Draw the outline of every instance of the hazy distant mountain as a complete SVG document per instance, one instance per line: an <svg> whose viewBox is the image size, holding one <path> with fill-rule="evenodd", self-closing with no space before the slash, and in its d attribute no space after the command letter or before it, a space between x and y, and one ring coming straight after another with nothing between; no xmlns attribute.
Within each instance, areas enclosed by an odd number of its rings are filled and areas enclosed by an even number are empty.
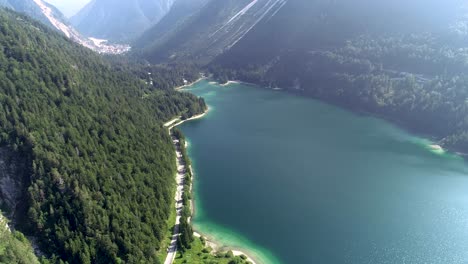
<svg viewBox="0 0 468 264"><path fill-rule="evenodd" d="M185 59L208 61L228 51L234 59L242 60L246 63L262 56L269 60L277 56L279 52L287 50L307 50L343 46L346 41L363 34L383 35L446 31L449 25L453 25L456 14L460 11L462 0L433 0L429 1L423 0L408 1L404 0L388 1L360 0L351 1L340 0L212 0L205 5L180 12L175 7L170 17L152 28L136 41L135 46L143 51L143 56L154 61ZM458 32L466 31L466 23L457 23Z"/></svg>
<svg viewBox="0 0 468 264"><path fill-rule="evenodd" d="M102 53L120 53L128 51L129 47L124 45L113 45L85 37L72 26L61 12L54 6L42 0L0 0L0 6L6 7L27 15L39 21L64 34L68 38L75 42L95 51Z"/></svg>
<svg viewBox="0 0 468 264"><path fill-rule="evenodd" d="M8 0L0 0L0 6L11 8L12 8L12 7L9 2Z"/></svg>
<svg viewBox="0 0 468 264"><path fill-rule="evenodd" d="M236 70L250 68L250 80L262 78L265 83L279 86L300 88L303 82L321 72L321 78L327 74L353 74L367 72L380 67L390 69L391 71L433 75L445 71L439 67L441 63L428 63L428 57L437 55L423 55L422 50L429 49L433 51L449 46L455 48L465 48L464 44L458 47L458 42L465 43L463 34L467 31L466 15L462 0L395 0L391 1L359 0L288 0L286 4L273 16L263 20L231 48L216 58L214 62L218 67ZM355 63L354 67L346 67L343 65ZM329 68L325 69L325 64L330 64Z"/></svg>
<svg viewBox="0 0 468 264"><path fill-rule="evenodd" d="M391 1L357 0L350 1L342 0L289 0L276 15L259 23L253 30L234 47L230 51L230 57L240 59L264 56L269 60L287 50L305 51L331 49L344 46L346 42L362 35L382 36L429 33L438 34L448 32L449 28L455 21L461 5L462 0L395 0Z"/></svg>
<svg viewBox="0 0 468 264"><path fill-rule="evenodd" d="M146 31L138 39L134 41L134 46L138 48L144 48L156 46L162 43L166 39L170 38L175 32L178 28L184 25L188 21L192 18L193 14L200 10L209 0L176 0L168 13L155 25Z"/></svg>
<svg viewBox="0 0 468 264"><path fill-rule="evenodd" d="M50 15L61 21L65 23L66 20L64 16L58 9L51 5L41 0L0 0L0 6L7 7L19 12L23 13L40 21L50 26L53 26L48 17L44 13L39 5L42 4L51 10Z"/></svg>
<svg viewBox="0 0 468 264"><path fill-rule="evenodd" d="M170 9L175 0L127 0L123 1L105 0L93 0L88 4L77 14L71 18L72 24L81 32L89 36L117 41L127 41L140 35L142 32L158 22Z"/></svg>
<svg viewBox="0 0 468 264"><path fill-rule="evenodd" d="M261 21L268 18L273 15L285 4L286 0L228 0L222 1L216 0L212 0L203 6L204 1L199 1L202 8L192 9L193 13L188 15L186 13L183 20L179 20L179 23L169 31L163 31L168 27L159 25L145 33L142 38L138 40L136 46L142 49L145 57L155 61L171 59L184 59L188 58L200 60L208 60L214 57L233 46ZM181 14L184 12L173 12Z"/></svg>

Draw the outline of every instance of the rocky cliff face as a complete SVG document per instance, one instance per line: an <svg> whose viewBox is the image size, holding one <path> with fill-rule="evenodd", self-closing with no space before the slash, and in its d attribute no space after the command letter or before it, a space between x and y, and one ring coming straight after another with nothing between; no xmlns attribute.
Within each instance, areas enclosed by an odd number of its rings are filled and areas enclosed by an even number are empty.
<svg viewBox="0 0 468 264"><path fill-rule="evenodd" d="M7 212L6 216L11 219L15 220L15 215L18 210L20 210L21 202L24 198L23 196L26 192L26 182L28 178L28 169L29 167L26 159L20 155L4 147L0 148L0 210Z"/></svg>
<svg viewBox="0 0 468 264"><path fill-rule="evenodd" d="M37 1L31 0L0 0L0 5L14 10L18 12L23 13L50 26L53 26L47 17L43 12L39 6L38 7ZM51 5L41 1L44 5L51 9L51 15L55 17L59 20L65 21L66 20L62 13L57 9Z"/></svg>
<svg viewBox="0 0 468 264"><path fill-rule="evenodd" d="M7 220L3 217L4 216L0 214L0 234L5 231L10 231L10 229L8 225Z"/></svg>

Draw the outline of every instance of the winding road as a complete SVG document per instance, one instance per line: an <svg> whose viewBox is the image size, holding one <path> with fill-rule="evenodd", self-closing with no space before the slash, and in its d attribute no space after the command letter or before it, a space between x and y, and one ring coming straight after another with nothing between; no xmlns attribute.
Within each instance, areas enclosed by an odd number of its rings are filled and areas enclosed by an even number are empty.
<svg viewBox="0 0 468 264"><path fill-rule="evenodd" d="M186 167L182 158L182 153L180 147L180 143L178 139L172 136L171 137L176 150L176 155L177 173L176 178L177 188L175 196L176 220L174 228L170 245L167 250L168 254L164 263L165 264L172 264L177 254L177 241L180 234L179 231L180 220L182 213L183 206L182 203L182 198L183 192ZM173 121L166 123L166 128L167 126L170 134L174 125L171 125L176 121Z"/></svg>

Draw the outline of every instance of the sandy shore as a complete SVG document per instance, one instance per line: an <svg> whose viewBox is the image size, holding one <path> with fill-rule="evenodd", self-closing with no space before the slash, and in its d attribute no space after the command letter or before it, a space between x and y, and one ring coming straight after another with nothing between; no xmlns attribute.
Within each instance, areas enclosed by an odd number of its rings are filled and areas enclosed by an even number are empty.
<svg viewBox="0 0 468 264"><path fill-rule="evenodd" d="M222 247L217 243L213 241L207 239L205 235L202 236L206 239L206 246L211 247L215 252L221 250L222 252L231 250L235 256L239 256L243 255L247 257L247 260L254 264L258 263L255 261L244 252L234 249L227 247ZM194 116L185 120L181 120L181 117L176 118L165 123L164 126L168 128L169 133L175 127L183 123L188 121L202 118L209 112L209 107L204 113ZM175 252L171 252L170 251L165 263L166 264L172 263L175 258ZM176 195L176 200L181 199L183 189L178 188ZM183 186L183 183L181 181L183 177L178 174L177 179L178 186ZM193 199L190 200L192 215L195 212L194 207ZM181 163L177 162L178 167L178 171L184 171L186 167L181 167ZM182 157L180 152L176 147L176 155L179 160ZM194 175L191 165L188 169L192 172L192 183L193 181ZM200 237L203 235L197 232L194 232L194 236ZM176 245L176 241L171 241L171 249ZM193 189L193 183L190 187L190 191ZM179 215L176 220L176 224L178 221ZM174 141L174 145L179 142ZM181 212L179 208L178 213ZM179 230L173 230L176 232ZM174 233L174 239L176 236Z"/></svg>
<svg viewBox="0 0 468 264"><path fill-rule="evenodd" d="M221 251L221 252L225 252L232 251L234 256L239 256L243 255L246 256L248 261L254 264L257 264L257 262L255 261L245 253L239 250L232 249L228 247L220 247L219 243L214 242L208 239L207 237L203 236L204 237L206 242L206 246L212 248L214 252ZM202 237L202 234L198 233L199 232L194 232L194 236L197 237Z"/></svg>
<svg viewBox="0 0 468 264"><path fill-rule="evenodd" d="M189 87L202 80L206 79L206 77L200 77L200 78L193 82L180 86L174 88L175 90L179 90Z"/></svg>
<svg viewBox="0 0 468 264"><path fill-rule="evenodd" d="M227 86L233 84L240 84L243 82L239 81L227 81L226 83L222 84L219 85L222 86Z"/></svg>
<svg viewBox="0 0 468 264"><path fill-rule="evenodd" d="M446 153L445 149L441 146L437 144L433 144L429 145L430 152L431 150L433 153L442 154Z"/></svg>
<svg viewBox="0 0 468 264"><path fill-rule="evenodd" d="M208 113L209 109L209 107L204 113L200 114L184 120L181 119L181 117L176 118L164 124L165 128L166 127L170 130L175 127L180 125L185 122L193 120L202 118L203 117Z"/></svg>
<svg viewBox="0 0 468 264"><path fill-rule="evenodd" d="M186 121L192 120L203 117L208 111L208 109L203 113L185 120L181 120L181 117L176 118L164 124L164 126L168 128L168 132L171 136L175 148L176 158L176 164L177 168L176 179L176 184L177 186L175 196L174 198L175 202L176 218L171 240L167 253L168 253L164 262L164 264L172 264L176 258L177 252L177 240L179 236L179 227L180 221L182 214L182 206L180 206L180 202L184 191L184 183L186 167L186 164L183 163L181 150L179 146L179 140L173 136L172 137L171 131L174 127L181 124Z"/></svg>
<svg viewBox="0 0 468 264"><path fill-rule="evenodd" d="M444 151L442 147L441 146L436 144L431 144L433 145L429 145L430 148L436 151Z"/></svg>
<svg viewBox="0 0 468 264"><path fill-rule="evenodd" d="M249 86L258 86L257 84L253 83L246 82L244 81L234 80L230 80L223 84L219 84L218 82L219 85L224 87L227 86L234 84L241 84ZM280 87L279 89L281 89Z"/></svg>

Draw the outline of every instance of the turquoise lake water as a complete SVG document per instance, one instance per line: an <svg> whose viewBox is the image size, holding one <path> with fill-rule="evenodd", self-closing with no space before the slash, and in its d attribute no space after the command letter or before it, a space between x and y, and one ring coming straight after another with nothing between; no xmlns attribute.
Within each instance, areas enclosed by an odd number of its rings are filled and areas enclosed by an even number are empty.
<svg viewBox="0 0 468 264"><path fill-rule="evenodd" d="M468 263L468 166L462 159L454 155L434 150L429 146L431 142L411 134L381 119L358 115L312 99L236 83L225 87L203 80L187 90L205 99L211 109L205 118L184 123L181 127L189 142L189 153L194 165L196 209L194 224L196 229L227 246L243 249L262 263L375 264L420 264L457 264Z"/></svg>

